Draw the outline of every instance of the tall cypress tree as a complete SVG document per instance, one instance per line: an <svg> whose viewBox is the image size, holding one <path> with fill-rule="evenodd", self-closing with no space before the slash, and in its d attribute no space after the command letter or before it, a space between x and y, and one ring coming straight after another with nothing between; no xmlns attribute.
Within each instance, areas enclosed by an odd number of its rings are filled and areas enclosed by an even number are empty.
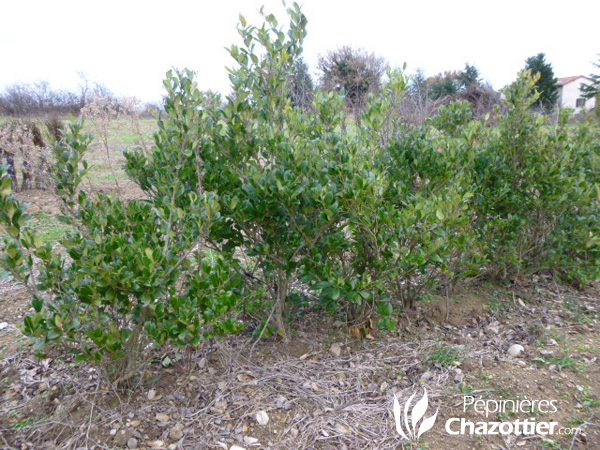
<svg viewBox="0 0 600 450"><path fill-rule="evenodd" d="M558 99L558 92L557 79L555 78L553 69L550 63L546 62L544 53L540 53L535 56L529 57L526 61L525 70L531 70L532 75L539 74L539 78L535 85L536 90L538 91L540 95L535 105L545 111L549 111L555 106Z"/></svg>

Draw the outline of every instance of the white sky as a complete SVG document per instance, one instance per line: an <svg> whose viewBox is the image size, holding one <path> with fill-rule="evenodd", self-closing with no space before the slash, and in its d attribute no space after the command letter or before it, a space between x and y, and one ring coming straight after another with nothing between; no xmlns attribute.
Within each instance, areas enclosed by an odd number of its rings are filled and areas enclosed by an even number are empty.
<svg viewBox="0 0 600 450"><path fill-rule="evenodd" d="M83 72L88 79L102 83L118 95L136 96L144 101L158 101L162 94L162 80L169 67L187 67L196 71L201 89L230 91L225 66L233 62L224 47L241 43L236 28L239 12L251 23L259 24L257 11L262 4L284 24L287 20L280 0L118 0L2 0L0 10L0 90L15 82L49 81L52 87L76 90L79 83L78 72ZM543 51L558 77L600 72L591 63L598 60L600 49L597 20L600 15L600 0L551 1L521 0L488 1L484 0L304 0L299 2L309 22L304 56L314 75L319 54L348 44L381 54L392 66L400 66L407 61L409 73L421 67L429 77L445 70L461 70L466 62L476 65L485 79L498 89L514 80L527 58Z"/></svg>

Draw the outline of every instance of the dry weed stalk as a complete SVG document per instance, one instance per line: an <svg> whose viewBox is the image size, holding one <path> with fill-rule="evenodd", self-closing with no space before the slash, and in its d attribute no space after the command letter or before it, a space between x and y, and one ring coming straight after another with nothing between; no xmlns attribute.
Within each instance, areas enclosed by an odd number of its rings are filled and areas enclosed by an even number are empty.
<svg viewBox="0 0 600 450"><path fill-rule="evenodd" d="M8 173L12 179L13 191L28 189L47 189L51 184L49 175L50 169L50 151L46 145L41 130L35 122L15 120L0 126L0 162L4 162L9 166ZM19 175L23 179L19 187Z"/></svg>
<svg viewBox="0 0 600 450"><path fill-rule="evenodd" d="M148 151L148 147L143 135L140 122L142 110L140 107L140 101L133 97L129 97L118 99L97 96L82 109L82 114L90 123L95 136L99 139L115 184L118 195L122 197L122 190L117 176L112 154L114 150L114 144L112 141L114 135L114 131L121 131L124 122L126 124L127 130L133 132L137 137L137 142L144 151Z"/></svg>
<svg viewBox="0 0 600 450"><path fill-rule="evenodd" d="M149 147L145 140L141 126L141 116L144 111L141 105L141 101L134 97L133 97L122 100L122 103L125 109L128 127L138 138L137 144L146 152L149 152Z"/></svg>

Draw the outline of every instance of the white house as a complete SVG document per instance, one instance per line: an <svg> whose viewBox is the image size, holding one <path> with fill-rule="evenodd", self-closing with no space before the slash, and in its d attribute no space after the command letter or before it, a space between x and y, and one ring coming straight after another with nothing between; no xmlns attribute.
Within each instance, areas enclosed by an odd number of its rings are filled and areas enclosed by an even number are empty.
<svg viewBox="0 0 600 450"><path fill-rule="evenodd" d="M575 112L579 112L583 109L589 110L595 108L596 98L586 99L584 98L581 91L581 85L589 85L593 83L591 79L582 75L568 77L560 78L559 77L557 82L559 95L558 100L559 107L574 108Z"/></svg>

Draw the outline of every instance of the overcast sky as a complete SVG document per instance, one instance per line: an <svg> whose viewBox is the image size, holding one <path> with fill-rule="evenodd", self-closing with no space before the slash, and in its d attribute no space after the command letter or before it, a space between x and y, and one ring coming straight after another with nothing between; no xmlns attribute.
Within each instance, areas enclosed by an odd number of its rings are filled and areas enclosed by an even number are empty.
<svg viewBox="0 0 600 450"><path fill-rule="evenodd" d="M163 74L171 67L186 67L197 71L200 88L229 92L226 66L232 62L225 48L240 41L236 28L239 12L250 22L259 24L258 8L264 4L267 11L275 13L281 23L287 22L281 0L143 0L4 0L0 9L0 90L13 83L48 80L54 88L78 89L80 71L90 80L102 83L118 95L136 96L144 101L155 101L161 99ZM575 0L559 2L531 0L426 0L416 1L394 0L299 0L309 21L304 56L314 75L319 54L347 44L380 54L394 67L408 63L408 73L422 67L428 77L446 70L460 70L467 62L476 66L485 80L498 89L511 82L528 57L543 51L558 77L600 72L591 63L598 60L600 49L597 20L600 15L600 0Z"/></svg>

